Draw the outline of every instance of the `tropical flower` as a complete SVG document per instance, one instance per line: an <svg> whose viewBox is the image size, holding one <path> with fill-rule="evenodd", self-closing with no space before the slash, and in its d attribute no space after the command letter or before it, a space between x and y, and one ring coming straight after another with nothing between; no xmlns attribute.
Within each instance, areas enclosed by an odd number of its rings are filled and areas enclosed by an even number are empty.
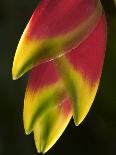
<svg viewBox="0 0 116 155"><path fill-rule="evenodd" d="M103 9L99 0L42 0L34 12L21 38L18 46L16 52L13 65L13 79L16 79L20 77L29 70L32 69L29 79L24 102L24 126L26 134L30 134L33 130L35 142L38 152L46 153L51 148L64 131L72 116L73 116L75 124L78 125L83 121L91 106L97 91L102 70L106 40L106 22Z"/></svg>

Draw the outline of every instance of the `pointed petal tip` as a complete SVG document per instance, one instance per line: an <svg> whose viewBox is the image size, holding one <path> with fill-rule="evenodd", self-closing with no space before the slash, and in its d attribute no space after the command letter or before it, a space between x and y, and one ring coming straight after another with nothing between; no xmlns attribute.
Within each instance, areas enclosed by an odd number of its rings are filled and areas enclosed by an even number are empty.
<svg viewBox="0 0 116 155"><path fill-rule="evenodd" d="M48 147L45 145L44 147L38 148L37 149L37 153L46 154L51 148L52 147Z"/></svg>
<svg viewBox="0 0 116 155"><path fill-rule="evenodd" d="M30 127L27 128L24 123L24 128L26 136L27 135L31 134L32 130L33 130L32 127L28 126Z"/></svg>
<svg viewBox="0 0 116 155"><path fill-rule="evenodd" d="M12 78L13 80L17 80L20 76L20 75L17 71L15 65L13 65L12 70Z"/></svg>
<svg viewBox="0 0 116 155"><path fill-rule="evenodd" d="M46 154L48 150L49 151L50 150L43 149L41 152L42 154Z"/></svg>
<svg viewBox="0 0 116 155"><path fill-rule="evenodd" d="M14 74L12 74L12 79L15 80L19 79L21 76L19 74L18 76Z"/></svg>
<svg viewBox="0 0 116 155"><path fill-rule="evenodd" d="M12 77L13 80L17 80L17 78L13 76Z"/></svg>
<svg viewBox="0 0 116 155"><path fill-rule="evenodd" d="M32 132L28 130L25 130L25 134L28 135Z"/></svg>
<svg viewBox="0 0 116 155"><path fill-rule="evenodd" d="M15 80L19 79L26 71L24 72L22 68L18 65L19 64L14 61L12 69L12 79Z"/></svg>
<svg viewBox="0 0 116 155"><path fill-rule="evenodd" d="M17 80L19 77L12 74L12 78L13 80Z"/></svg>
<svg viewBox="0 0 116 155"><path fill-rule="evenodd" d="M38 141L35 140L35 142L37 153L44 154L45 154L49 151L51 147L45 147L48 145L42 145L41 141L39 145ZM39 138L39 140L40 140L40 139Z"/></svg>
<svg viewBox="0 0 116 155"><path fill-rule="evenodd" d="M14 65L13 63L12 72L12 78L13 80L17 80L18 78L16 73L15 72Z"/></svg>
<svg viewBox="0 0 116 155"><path fill-rule="evenodd" d="M24 130L26 135L27 135L31 134L32 130L30 130L26 128L25 129L25 124L24 126Z"/></svg>
<svg viewBox="0 0 116 155"><path fill-rule="evenodd" d="M26 135L32 134L31 133L33 130L34 129L29 126L27 128L27 124L26 126L25 122L24 120L24 130Z"/></svg>
<svg viewBox="0 0 116 155"><path fill-rule="evenodd" d="M40 148L42 149L38 149L37 147L37 153L42 154L43 154L43 155L47 153L48 150L44 149Z"/></svg>
<svg viewBox="0 0 116 155"><path fill-rule="evenodd" d="M22 77L26 71L25 72L21 70L23 69L21 67L21 69L17 66L19 65L14 64L16 65L13 64L12 71L12 79L15 80L20 79L18 78Z"/></svg>
<svg viewBox="0 0 116 155"><path fill-rule="evenodd" d="M31 52L31 48L34 48L31 46L31 42L26 40L23 36L23 34L20 40L17 48L16 51L14 58L13 64L12 71L13 80L15 80L19 78L29 70L32 68L30 67L32 62L28 62L27 60L30 55L29 55ZM27 52L25 54L25 51L29 51Z"/></svg>
<svg viewBox="0 0 116 155"><path fill-rule="evenodd" d="M47 153L48 150L47 150L43 148L39 149L37 147L37 153L43 154L43 155Z"/></svg>
<svg viewBox="0 0 116 155"><path fill-rule="evenodd" d="M85 119L81 120L77 119L76 121L74 118L74 122L75 126L79 126L83 121Z"/></svg>

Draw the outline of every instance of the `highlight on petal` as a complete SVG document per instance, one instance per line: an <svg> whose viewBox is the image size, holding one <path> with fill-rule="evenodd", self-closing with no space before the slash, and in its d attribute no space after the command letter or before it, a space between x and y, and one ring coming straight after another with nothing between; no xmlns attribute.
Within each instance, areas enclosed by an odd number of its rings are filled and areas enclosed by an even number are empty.
<svg viewBox="0 0 116 155"><path fill-rule="evenodd" d="M38 152L42 152L44 153L50 149L55 143L61 135L68 124L72 116L72 112L71 103L66 93L62 80L59 79L59 76L56 71L53 62L47 62L36 67L32 70L28 84L27 90L26 91L24 107L24 125L26 134L30 134L31 130L32 131L34 132L34 136L35 142Z"/></svg>
<svg viewBox="0 0 116 155"><path fill-rule="evenodd" d="M102 14L102 9L101 4L99 0L80 0L68 0L68 4L66 0L62 1L62 0L57 1L57 0L51 1L53 0L42 0L37 8L34 13L21 38L21 39L17 48L13 64L12 75L13 73L13 79L16 79L23 75L25 72L32 68L36 65L49 60L53 59L62 55L74 48L78 46L93 30L98 22Z"/></svg>
<svg viewBox="0 0 116 155"><path fill-rule="evenodd" d="M70 53L66 54L64 58L62 57L58 59L56 59L56 65L63 80L69 94L70 95L73 107L73 114L76 126L77 125L79 125L83 120L87 114L91 106L96 94L100 79L101 75L104 58L105 47L106 43L106 23L104 15L103 15L99 23L96 28L88 38L77 48L71 51Z"/></svg>

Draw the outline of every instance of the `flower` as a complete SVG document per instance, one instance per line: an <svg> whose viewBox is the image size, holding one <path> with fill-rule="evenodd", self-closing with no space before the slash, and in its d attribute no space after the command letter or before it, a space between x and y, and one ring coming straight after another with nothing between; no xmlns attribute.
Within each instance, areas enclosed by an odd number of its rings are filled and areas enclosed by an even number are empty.
<svg viewBox="0 0 116 155"><path fill-rule="evenodd" d="M35 142L38 152L45 153L52 147L63 132L68 124L73 115L75 125L79 125L83 121L89 110L95 97L98 87L101 75L104 58L104 54L106 41L106 22L104 13L101 4L99 0L51 0L42 0L34 12L19 42L14 59L12 72L14 80L20 77L29 70L32 69L29 79L26 91L24 105L24 126L26 134L30 134L33 130Z"/></svg>

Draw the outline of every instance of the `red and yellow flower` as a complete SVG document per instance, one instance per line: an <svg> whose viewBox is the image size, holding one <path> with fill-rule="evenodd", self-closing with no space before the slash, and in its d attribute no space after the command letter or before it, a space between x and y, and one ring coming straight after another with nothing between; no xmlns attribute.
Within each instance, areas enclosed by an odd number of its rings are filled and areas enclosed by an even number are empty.
<svg viewBox="0 0 116 155"><path fill-rule="evenodd" d="M32 69L29 79L26 91L24 105L24 122L25 132L29 135L33 130L34 134L35 142L38 152L47 152L54 144L63 132L68 124L72 116L73 116L75 124L78 125L83 121L89 110L95 97L98 87L101 75L103 65L106 42L106 22L103 9L99 0L42 0L34 12L21 38L18 46L16 52L13 65L13 79L16 79L20 77L29 70Z"/></svg>

